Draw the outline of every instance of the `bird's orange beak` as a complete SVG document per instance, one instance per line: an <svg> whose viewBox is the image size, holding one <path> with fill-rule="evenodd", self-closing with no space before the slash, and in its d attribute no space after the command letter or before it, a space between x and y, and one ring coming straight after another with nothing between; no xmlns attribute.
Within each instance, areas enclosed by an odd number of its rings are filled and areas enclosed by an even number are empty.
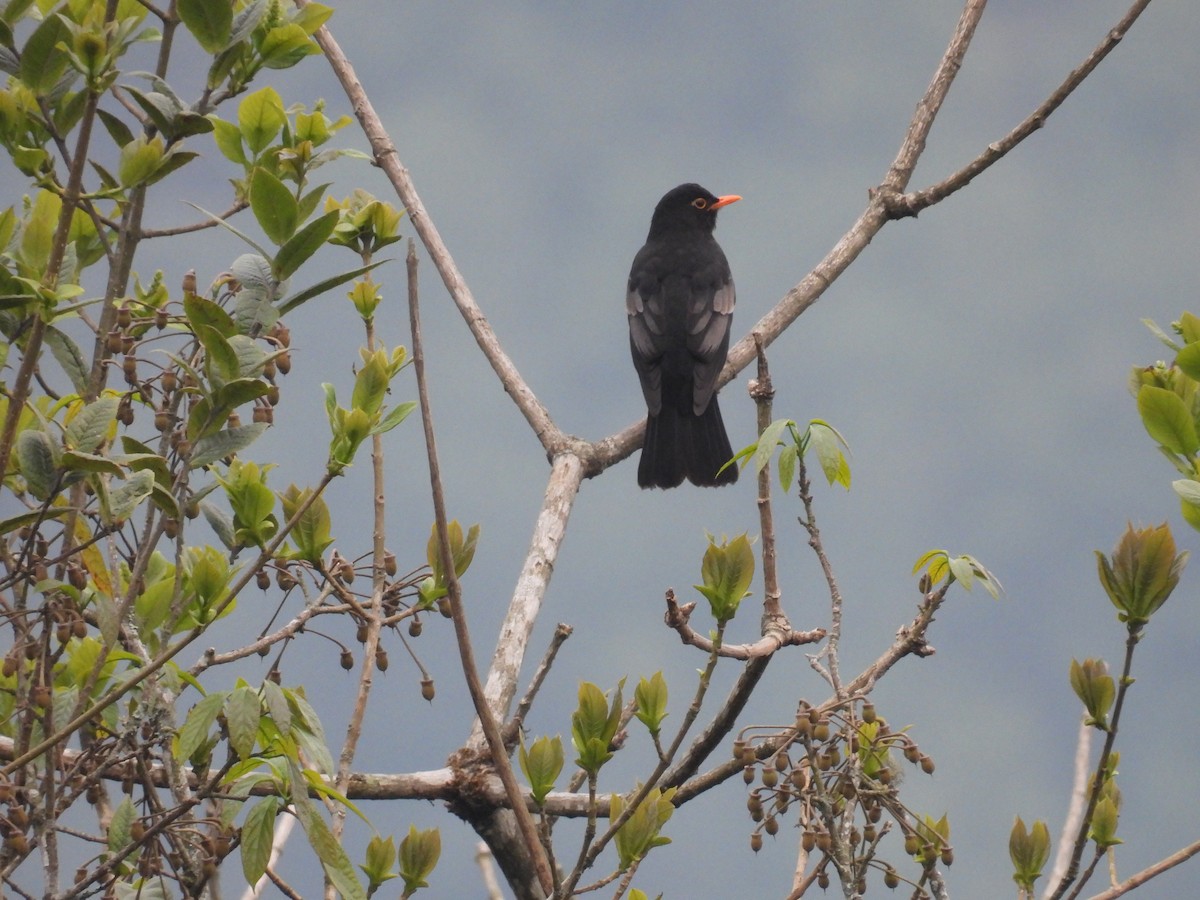
<svg viewBox="0 0 1200 900"><path fill-rule="evenodd" d="M709 209L714 211L728 205L743 199L740 195L727 195L719 197L716 201L712 203Z"/></svg>

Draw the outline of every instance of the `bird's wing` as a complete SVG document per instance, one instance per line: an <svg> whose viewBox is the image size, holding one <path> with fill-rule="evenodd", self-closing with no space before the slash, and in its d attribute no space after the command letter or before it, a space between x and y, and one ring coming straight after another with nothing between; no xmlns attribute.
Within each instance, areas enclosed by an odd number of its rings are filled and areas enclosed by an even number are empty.
<svg viewBox="0 0 1200 900"><path fill-rule="evenodd" d="M661 408L662 394L660 358L663 352L663 333L665 318L661 292L645 298L631 278L626 300L632 358L638 375L648 409L651 414L657 415Z"/></svg>
<svg viewBox="0 0 1200 900"><path fill-rule="evenodd" d="M733 279L729 278L714 289L694 288L688 305L687 326L687 347L695 361L693 369L693 406L695 414L700 415L704 412L716 390L716 382L725 363L729 344L732 314L737 299Z"/></svg>

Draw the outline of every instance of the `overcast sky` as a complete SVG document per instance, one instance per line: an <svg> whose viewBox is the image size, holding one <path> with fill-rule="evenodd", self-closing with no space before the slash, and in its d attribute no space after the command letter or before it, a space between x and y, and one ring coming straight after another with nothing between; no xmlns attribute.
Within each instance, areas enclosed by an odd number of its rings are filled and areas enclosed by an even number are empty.
<svg viewBox="0 0 1200 900"><path fill-rule="evenodd" d="M879 712L910 732L939 765L934 778L911 774L903 795L918 812L949 815L957 859L947 876L957 897L1011 896L1007 838L1014 816L1046 819L1058 839L1080 711L1066 680L1071 657L1101 656L1118 664L1124 633L1096 580L1094 549L1110 550L1126 524L1170 521L1183 549L1200 545L1178 516L1169 469L1143 431L1125 384L1129 367L1165 355L1139 320L1168 322L1197 303L1200 22L1190 4L1154 3L1124 42L1037 135L959 194L913 219L893 223L770 351L778 416L831 421L852 445L853 490L817 488L817 514L847 602L843 671L854 672L875 658L916 607L912 562L930 547L976 555L1006 586L1002 600L954 589L931 634L937 656L902 662L876 690ZM446 242L515 364L563 429L594 440L644 415L623 316L624 281L660 194L685 180L746 199L722 212L717 232L738 284L735 340L807 273L852 223L891 161L960 13L956 2L659 3L655 4L394 3L342 2L330 26L355 66ZM758 534L753 478L719 491L638 492L632 460L583 485L529 656L536 662L556 621L576 626L528 723L533 734L568 734L578 681L611 686L663 670L672 689L670 724L680 721L702 657L661 626L663 590L671 585L689 600L708 532ZM539 445L479 354L428 264L422 290L435 405L452 517L482 524L482 543L464 586L478 655L486 661L532 530L548 469ZM1196 838L1197 572L1188 572L1172 602L1153 621L1136 664L1119 777L1125 800L1117 867L1122 878ZM1084 58L1125 10L1122 2L1009 2L988 9L911 186L935 182L1012 129ZM633 884L671 898L780 897L787 893L798 835L787 826L754 857L741 780L679 811L666 830L677 842L652 854ZM360 771L438 768L471 725L449 627L437 620L416 644L440 691L432 708L420 700L415 672L397 643L377 692ZM339 296L312 303L291 323L297 354L278 428L258 454L279 456L279 483L316 481L326 452L319 382L351 386L350 361L360 339ZM405 566L421 562L431 517L416 420L389 439L390 543ZM440 823L446 849L430 897L482 896L469 829L437 806L366 807L383 831ZM796 628L826 625L829 605L791 499L777 502L784 604ZM827 697L799 648L773 661L747 723L787 723L798 697ZM336 669L336 650L313 642L304 653L323 673L285 672L320 698L330 740L340 741L352 678ZM349 555L369 547L369 465L334 486L337 544ZM317 58L275 80L287 104L325 97L333 114L348 108L325 64ZM754 416L742 375L724 390L721 403L735 447L752 441ZM381 272L391 307L380 316L388 341L408 344L401 265ZM624 791L649 765L643 735L635 732L628 757L600 787ZM382 177L361 163L336 167L340 194L359 184L388 197ZM243 249L227 234L198 239L215 274ZM1176 899L1196 880L1179 869L1138 896ZM747 608L730 639L753 639L759 616ZM176 252L159 260L173 282L192 264ZM718 670L718 697L737 671L731 662ZM894 839L882 855L908 866ZM396 399L416 396L411 380L400 380ZM366 147L351 127L341 143Z"/></svg>

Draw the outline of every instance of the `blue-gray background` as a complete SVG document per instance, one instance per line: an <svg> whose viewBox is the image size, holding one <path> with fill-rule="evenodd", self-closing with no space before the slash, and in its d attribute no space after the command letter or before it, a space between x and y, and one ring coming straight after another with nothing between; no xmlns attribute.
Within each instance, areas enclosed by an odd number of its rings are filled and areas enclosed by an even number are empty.
<svg viewBox="0 0 1200 900"><path fill-rule="evenodd" d="M846 601L843 670L851 674L874 659L916 607L913 560L934 546L977 556L1004 582L1002 600L954 589L931 634L937 656L903 661L874 694L882 715L910 732L939 765L934 778L910 774L903 795L917 812L950 815L957 861L947 874L958 897L1011 896L1007 838L1014 816L1046 819L1056 839L1065 806L1080 710L1066 682L1069 659L1100 655L1118 665L1124 632L1096 581L1093 549L1110 550L1126 523L1171 522L1184 549L1200 543L1178 517L1169 469L1141 428L1125 384L1128 368L1166 355L1138 320L1168 322L1196 304L1200 20L1188 4L1158 3L1047 126L973 184L917 219L889 224L851 269L771 349L777 415L830 420L852 443L853 490L817 488L818 514ZM777 302L849 227L891 161L960 12L957 3L392 4L343 2L330 25L354 64L443 236L509 354L562 428L593 440L621 429L644 413L627 352L623 283L658 196L683 180L746 198L722 213L718 232L739 286L735 338ZM528 723L533 734L568 734L578 681L610 687L662 669L672 689L670 724L680 720L703 658L661 626L663 589L692 594L706 533L758 533L752 478L720 491L638 492L631 460L583 486L529 654L533 665L558 620L576 627ZM430 265L423 266L423 314L451 516L482 525L482 542L464 586L477 653L486 662L530 536L548 469L541 449L478 352ZM1145 638L1123 727L1121 877L1196 839L1196 573L1190 571ZM911 186L942 179L1020 121L1081 61L1125 9L1121 1L996 3L985 17ZM754 856L740 779L678 811L666 830L675 843L652 854L633 884L671 898L783 897L790 884L798 834L787 825ZM390 638L391 669L378 679L357 769L383 772L438 768L466 735L471 719L448 623L435 617L415 646L439 684L434 705L421 701L414 668ZM346 395L361 331L339 291L292 317L295 357L277 427L254 456L278 461L275 486L318 479L327 443L318 383L330 380ZM415 419L388 437L389 543L405 568L422 562L431 517L422 445ZM372 804L364 810L384 832L440 824L445 848L430 897L482 897L471 831L435 804ZM828 597L790 500L777 502L784 604L796 628L826 625ZM355 685L331 645L313 638L288 653L285 679L308 686L336 746ZM775 659L745 722L787 723L798 699L827 696L800 649ZM369 548L371 490L366 456L331 492L339 548L349 556ZM152 249L140 268L163 266L172 282L193 265L205 284L244 249L229 234L209 232L182 247ZM349 110L327 67L317 58L274 80L288 104L326 97L332 115ZM380 270L387 296L380 323L389 343L408 343L401 264ZM220 164L165 183L214 210L229 196ZM624 791L652 764L637 729L600 788ZM721 396L735 447L752 440L754 413L741 376ZM392 199L379 173L360 163L333 168L339 197L358 184ZM1141 892L1140 897L1182 897L1195 877L1180 868ZM269 601L244 598L234 640L262 627ZM319 878L292 850L283 871L311 895ZM298 275L303 284L354 262L343 250ZM753 639L758 616L748 608L731 639ZM737 667L721 666L713 700L723 695ZM574 825L561 825L564 858L573 858ZM186 221L189 209L168 204L161 221ZM416 395L407 374L394 389L397 401ZM366 149L352 126L339 143ZM894 839L882 855L907 866Z"/></svg>

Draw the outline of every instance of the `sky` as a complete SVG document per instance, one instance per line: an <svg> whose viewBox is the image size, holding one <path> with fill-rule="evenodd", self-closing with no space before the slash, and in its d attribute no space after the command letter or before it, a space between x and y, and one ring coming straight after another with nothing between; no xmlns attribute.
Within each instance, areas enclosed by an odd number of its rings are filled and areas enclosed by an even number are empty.
<svg viewBox="0 0 1200 900"><path fill-rule="evenodd" d="M937 655L902 661L875 690L876 707L938 762L934 777L910 773L903 794L917 812L949 815L956 860L946 874L955 897L1011 896L1007 841L1014 817L1046 820L1058 844L1080 711L1066 679L1071 658L1120 659L1124 633L1096 579L1094 550L1110 551L1126 524L1170 522L1182 549L1200 545L1178 514L1169 468L1143 430L1125 383L1129 369L1167 354L1142 324L1196 309L1200 123L1200 22L1186 5L1158 3L1044 128L964 190L915 219L894 222L770 350L776 416L830 421L851 444L852 489L816 487L817 516L845 599L844 673L868 665L916 610L915 559L932 547L975 556L1005 585L1001 599L953 589L929 636ZM509 355L561 428L595 441L644 415L622 313L625 278L658 197L682 181L745 197L721 213L717 231L738 285L735 340L805 276L856 218L890 163L959 16L956 3L393 4L340 3L329 26L356 68L429 212ZM583 485L528 654L527 677L558 621L575 627L528 721L531 735L568 735L579 681L608 688L662 670L671 688L670 724L680 720L703 658L661 625L665 588L691 600L708 534L759 533L752 477L726 489L639 492L631 459ZM427 261L422 276L423 322L450 514L483 533L464 587L477 656L486 661L524 556L549 470L537 441L492 374ZM1142 641L1122 732L1121 878L1195 839L1197 572L1189 571ZM1125 11L1120 2L995 3L985 16L910 186L935 183L1009 131L1059 84ZM740 779L679 810L633 885L669 897L786 896L798 837L788 824L754 856ZM417 673L397 643L377 691L357 769L381 772L438 768L466 736L471 722L449 625L437 619L414 646L439 686L432 706L420 699ZM348 391L360 331L338 295L310 303L290 322L296 353L277 426L252 455L277 462L276 484L316 482L326 453L320 382ZM403 565L421 563L432 516L417 420L388 437L389 542ZM435 804L376 804L363 810L382 831L440 824L445 848L429 897L482 896L470 829ZM775 497L784 606L795 628L826 626L829 601L792 498ZM828 693L799 647L774 659L744 723L788 723L800 697L819 703ZM285 679L306 684L336 746L354 679L337 668L337 649L314 641ZM369 546L371 487L365 458L330 494L339 548L357 553ZM229 234L210 232L180 250L150 248L140 268L162 266L173 284L191 265L210 280L244 249ZM273 80L287 103L325 98L331 115L349 110L328 68L317 57ZM386 341L408 344L402 264L379 270L388 298L379 320ZM177 182L180 199L205 189L209 208L225 208L226 176L213 153ZM735 448L754 439L745 372L723 390L721 404ZM635 732L600 789L624 790L651 766L644 735ZM362 161L330 167L339 197L358 185L391 200L385 180ZM1174 898L1195 881L1183 866L1139 892L1141 898ZM730 640L753 640L759 618L751 606L736 622ZM719 666L714 697L722 697L738 667ZM158 211L165 224L194 215L179 203ZM346 253L319 257L333 271L354 265ZM261 627L246 601L237 628ZM400 379L395 399L415 397L413 381ZM338 142L365 150L352 125ZM896 840L883 855L905 868Z"/></svg>

